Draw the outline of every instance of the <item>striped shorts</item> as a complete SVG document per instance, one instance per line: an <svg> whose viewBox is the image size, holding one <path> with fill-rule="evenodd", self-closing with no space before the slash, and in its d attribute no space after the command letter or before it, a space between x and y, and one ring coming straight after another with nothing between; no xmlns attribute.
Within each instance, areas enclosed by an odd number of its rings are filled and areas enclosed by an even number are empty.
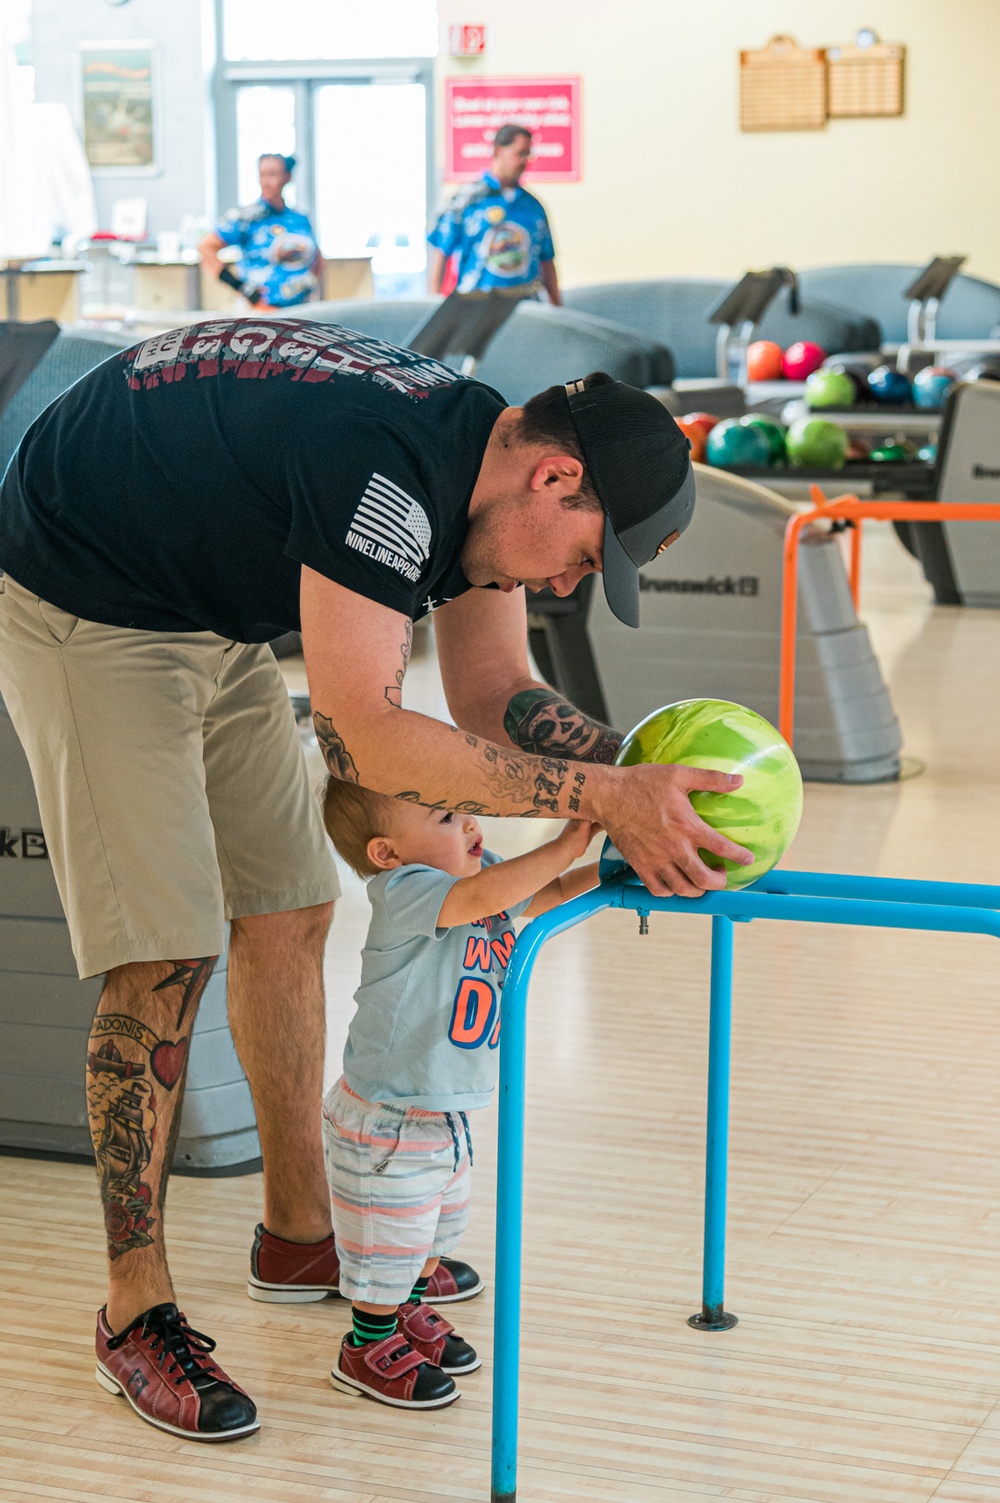
<svg viewBox="0 0 1000 1503"><path fill-rule="evenodd" d="M340 1260L340 1293L347 1299L388 1306L406 1301L427 1260L455 1250L468 1223L471 1183L471 1143L464 1114L426 1111L391 1103L369 1103L353 1093L341 1078L325 1096L323 1111L324 1152L331 1193L333 1223Z"/></svg>

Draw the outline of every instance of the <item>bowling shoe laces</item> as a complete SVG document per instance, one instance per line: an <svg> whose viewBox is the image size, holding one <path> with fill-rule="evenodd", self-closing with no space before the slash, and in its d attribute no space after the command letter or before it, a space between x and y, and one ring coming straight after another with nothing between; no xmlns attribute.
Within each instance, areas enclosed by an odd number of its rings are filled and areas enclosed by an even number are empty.
<svg viewBox="0 0 1000 1503"><path fill-rule="evenodd" d="M276 1303L314 1302L339 1293L340 1268L333 1234L319 1242L304 1244L287 1241L271 1234L261 1224L256 1227L247 1292L253 1300ZM455 1303L475 1297L484 1289L484 1282L473 1268L458 1260L442 1258L428 1285L426 1299L433 1304Z"/></svg>
<svg viewBox="0 0 1000 1503"><path fill-rule="evenodd" d="M400 1330L390 1336L355 1347L350 1332L344 1336L337 1363L331 1372L331 1381L334 1387L353 1395L364 1394L382 1403L399 1408L427 1409L443 1407L461 1397L453 1379L412 1347Z"/></svg>
<svg viewBox="0 0 1000 1503"><path fill-rule="evenodd" d="M210 1357L217 1343L192 1328L174 1303L162 1303L142 1313L117 1336L109 1329L104 1308L98 1314L96 1340L97 1363L95 1373L98 1383L109 1392L122 1395L141 1419L162 1430L190 1440L223 1441L251 1434L259 1428L255 1406L248 1396Z"/></svg>
<svg viewBox="0 0 1000 1503"><path fill-rule="evenodd" d="M398 1315L398 1330L410 1345L428 1361L436 1365L446 1374L473 1372L482 1365L480 1358L472 1346L455 1334L454 1327L426 1303L410 1301L400 1305Z"/></svg>

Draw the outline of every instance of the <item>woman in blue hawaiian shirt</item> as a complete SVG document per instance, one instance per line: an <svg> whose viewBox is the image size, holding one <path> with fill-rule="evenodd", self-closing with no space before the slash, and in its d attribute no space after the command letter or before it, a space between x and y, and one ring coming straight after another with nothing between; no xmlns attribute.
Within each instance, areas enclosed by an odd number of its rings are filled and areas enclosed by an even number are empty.
<svg viewBox="0 0 1000 1503"><path fill-rule="evenodd" d="M252 205L234 209L199 244L204 270L239 291L260 311L284 310L305 302L321 282L323 263L309 218L286 205L282 194L292 175L295 158L267 152L259 158L260 198ZM225 247L238 247L238 261L223 263L218 254Z"/></svg>

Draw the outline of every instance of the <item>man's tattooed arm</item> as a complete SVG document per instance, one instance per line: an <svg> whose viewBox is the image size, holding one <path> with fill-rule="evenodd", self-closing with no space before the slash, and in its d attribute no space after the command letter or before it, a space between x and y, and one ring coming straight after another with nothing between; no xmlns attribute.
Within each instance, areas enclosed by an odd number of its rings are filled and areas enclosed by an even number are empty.
<svg viewBox="0 0 1000 1503"><path fill-rule="evenodd" d="M556 754L560 757L609 765L613 763L623 738L608 727L588 717L553 690L540 686L518 692L509 702L504 717L504 727L514 744L536 755L544 757Z"/></svg>
<svg viewBox="0 0 1000 1503"><path fill-rule="evenodd" d="M517 811L517 817L534 818L550 814L558 817L560 813L559 801L569 775L569 764L563 760L544 757L538 761L522 757L486 742L482 750L483 764L480 769L493 796L489 803L472 800L434 801L425 793L415 789L406 789L393 795L403 801L422 804L432 808L449 808L478 816L502 816L510 814L509 803L531 804ZM577 770L568 799L568 809L572 812L578 810L586 775ZM465 736L471 748L478 750L478 738Z"/></svg>
<svg viewBox="0 0 1000 1503"><path fill-rule="evenodd" d="M407 620L405 624L405 636L401 648L401 665L395 676L395 684L385 686L385 698L396 708L402 708L402 691L403 683L412 651L413 629L411 620Z"/></svg>
<svg viewBox="0 0 1000 1503"><path fill-rule="evenodd" d="M360 781L357 768L351 755L347 749L342 736L337 732L330 719L319 712L314 710L313 719L318 742L328 769L331 775L345 781L356 783Z"/></svg>
<svg viewBox="0 0 1000 1503"><path fill-rule="evenodd" d="M440 793L441 783L448 777L449 758L431 755L422 764L438 786L435 791L413 787L381 790L400 800L436 809L450 809L476 815L512 815L530 818L579 813L587 776L581 769L570 774L570 762L551 753L561 749L558 735L553 735L551 749L545 746L540 732L536 744L525 743L523 753L485 740L451 725L450 732L463 740L473 762L452 774L456 781L468 778L473 784L472 795L457 799ZM344 738L327 715L313 711L317 738L330 774L342 780L360 784L362 777ZM412 625L407 621L395 684L385 686L384 696L393 709L402 709L402 688L412 646ZM589 729L591 743L599 732L602 746L614 733L587 720L547 690L528 691L534 707L539 693L547 704L556 703ZM562 720L567 755L582 760L587 753L574 749L585 733ZM409 716L397 722L395 716L390 734L395 742L397 730ZM590 755L590 760L612 760L613 751L606 758ZM515 706L523 695L510 702Z"/></svg>

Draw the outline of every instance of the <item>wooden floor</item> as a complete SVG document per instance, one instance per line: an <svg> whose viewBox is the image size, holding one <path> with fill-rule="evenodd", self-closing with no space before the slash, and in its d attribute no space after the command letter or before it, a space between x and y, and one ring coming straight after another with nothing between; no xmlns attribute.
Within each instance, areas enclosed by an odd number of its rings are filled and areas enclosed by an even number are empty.
<svg viewBox="0 0 1000 1503"><path fill-rule="evenodd" d="M728 1302L741 1321L729 1334L699 1335L684 1324L699 1294L708 942L705 920L654 916L649 938L638 938L634 916L608 912L548 947L537 969L532 1001L521 1491L523 1503L687 1503L718 1499L773 1503L1000 1503L1000 996L997 945L985 939L760 924L738 930ZM260 1208L257 1179L173 1182L169 1234L176 1277L192 1323L218 1337L223 1361L255 1394L264 1424L258 1437L222 1448L199 1447L156 1433L93 1383L92 1326L103 1275L95 1190L88 1169L2 1159L0 1499L100 1503L335 1500L339 1503L445 1503L488 1498L490 1293L455 1312L459 1328L488 1358L456 1406L435 1415L406 1415L333 1391L326 1378L346 1316L340 1301L298 1308L251 1304L243 1292L249 1239ZM997 613L934 610L914 569L890 536L873 528L867 547L865 613L890 680L908 751L927 771L891 787L811 787L791 866L996 882L1000 789ZM331 1070L343 1044L367 907L360 884L348 884L329 953ZM490 1274L495 1112L476 1114L477 1186L466 1255ZM508 855L539 837L539 830L508 820L488 835ZM418 702L433 711L439 691L428 655L411 670Z"/></svg>

